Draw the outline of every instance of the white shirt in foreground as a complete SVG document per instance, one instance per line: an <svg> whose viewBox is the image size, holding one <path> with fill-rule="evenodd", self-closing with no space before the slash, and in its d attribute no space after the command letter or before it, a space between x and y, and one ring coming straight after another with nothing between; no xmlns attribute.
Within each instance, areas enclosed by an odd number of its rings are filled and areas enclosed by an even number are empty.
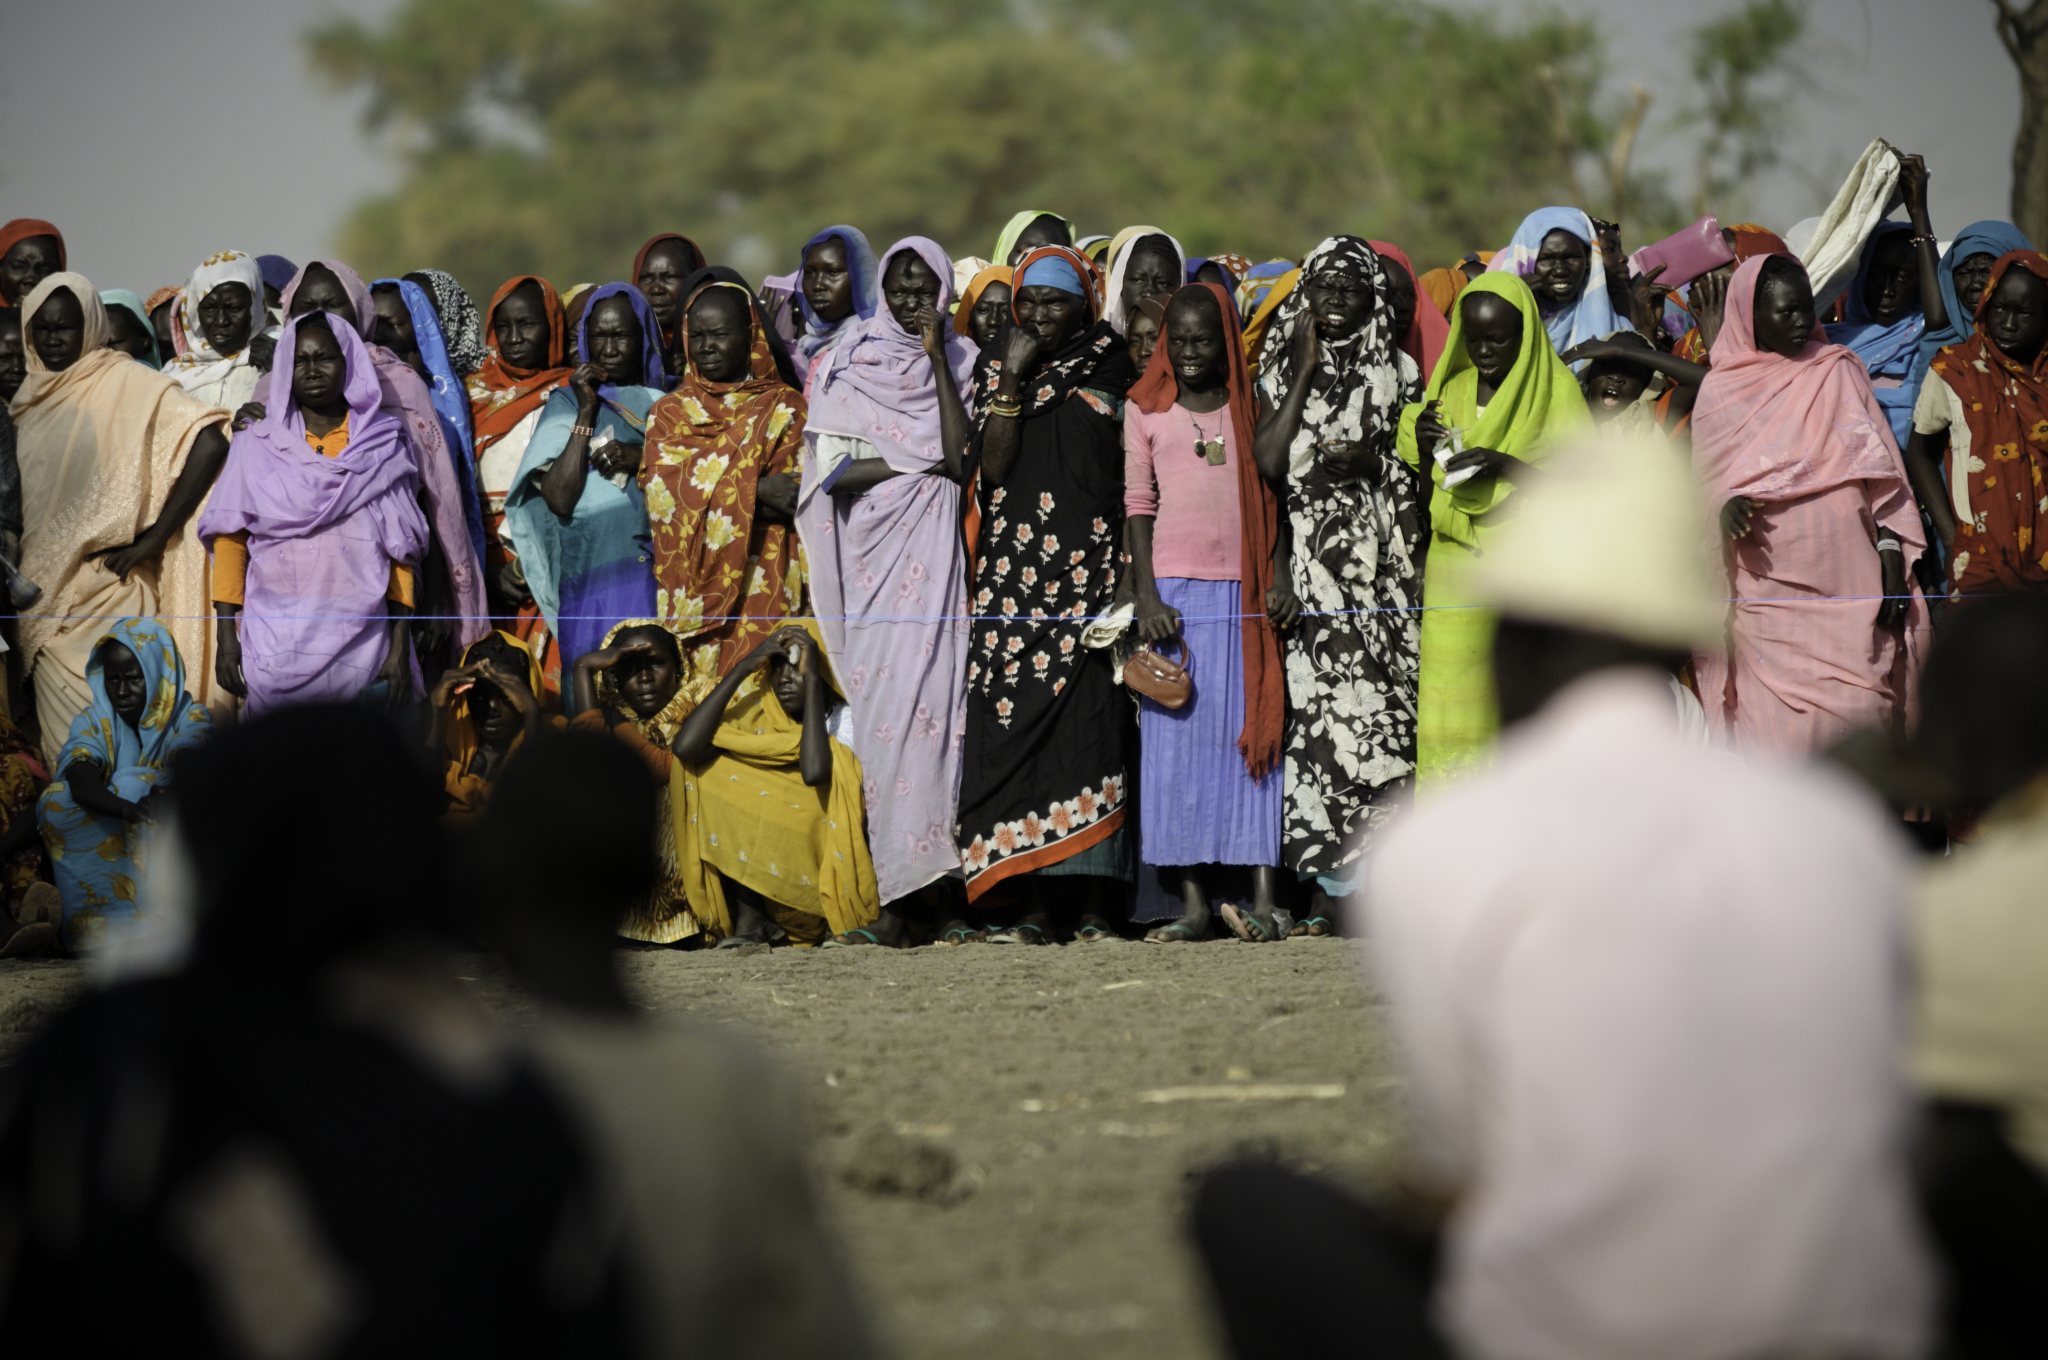
<svg viewBox="0 0 2048 1360"><path fill-rule="evenodd" d="M1378 979L1389 998L1407 1066L1421 1155L1465 1192L1450 1232L1439 1314L1461 1350L1483 1360L1719 1360L1797 1351L1914 1356L1928 1344L1932 1281L1910 1207L1901 1047L1905 993L1901 943L1910 870L1873 805L1820 771L1747 764L1681 735L1665 681L1645 671L1605 671L1580 680L1504 741L1496 767L1437 797L1389 830L1365 888Z"/></svg>

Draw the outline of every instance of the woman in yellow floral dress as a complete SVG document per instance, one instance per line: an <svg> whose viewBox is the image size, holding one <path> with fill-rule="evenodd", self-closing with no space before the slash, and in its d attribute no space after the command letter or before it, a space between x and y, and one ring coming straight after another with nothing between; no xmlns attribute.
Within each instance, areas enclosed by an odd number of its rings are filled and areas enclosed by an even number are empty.
<svg viewBox="0 0 2048 1360"><path fill-rule="evenodd" d="M801 612L804 598L803 567L793 523L806 406L787 358L745 281L730 269L715 267L699 271L686 284L682 332L688 367L677 388L650 409L641 477L654 549L659 618L684 644L682 688L692 703L705 697L725 672L769 636L781 620Z"/></svg>

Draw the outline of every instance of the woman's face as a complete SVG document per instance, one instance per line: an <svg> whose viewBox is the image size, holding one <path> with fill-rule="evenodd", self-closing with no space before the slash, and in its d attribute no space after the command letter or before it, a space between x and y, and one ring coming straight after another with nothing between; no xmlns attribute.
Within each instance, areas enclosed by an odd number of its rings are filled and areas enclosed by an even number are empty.
<svg viewBox="0 0 2048 1360"><path fill-rule="evenodd" d="M1864 288L1865 306L1875 324L1889 326L1920 306L1920 278L1909 231L1893 231L1884 236L1874 249Z"/></svg>
<svg viewBox="0 0 2048 1360"><path fill-rule="evenodd" d="M247 344L252 331L254 300L248 287L239 283L224 283L215 287L202 298L197 309L202 335L215 354L225 357L239 353Z"/></svg>
<svg viewBox="0 0 2048 1360"><path fill-rule="evenodd" d="M662 711L673 697L679 682L679 666L674 656L666 646L657 642L653 652L636 652L623 657L612 670L614 682L624 702L642 719L650 718ZM619 637L618 642L630 641L642 634L635 630Z"/></svg>
<svg viewBox="0 0 2048 1360"><path fill-rule="evenodd" d="M1381 263L1387 280L1388 304L1393 314L1394 334L1397 339L1407 336L1416 316L1418 303L1415 281L1398 261L1382 256Z"/></svg>
<svg viewBox="0 0 2048 1360"><path fill-rule="evenodd" d="M507 745L523 728L523 718L519 707L494 684L487 680L478 680L469 692L469 713L479 739L486 745L497 749Z"/></svg>
<svg viewBox="0 0 2048 1360"><path fill-rule="evenodd" d="M1041 356L1049 356L1057 352L1086 321L1085 300L1079 295L1056 287L1035 285L1017 289L1015 299L1016 324L1038 336Z"/></svg>
<svg viewBox="0 0 2048 1360"><path fill-rule="evenodd" d="M970 334L978 346L985 351L993 345L1004 317L1010 310L1012 299L1012 285L999 281L992 281L984 287L970 312L969 321Z"/></svg>
<svg viewBox="0 0 2048 1360"><path fill-rule="evenodd" d="M1590 246L1564 229L1553 229L1543 238L1528 282L1539 301L1556 307L1577 301L1584 289L1590 262Z"/></svg>
<svg viewBox="0 0 2048 1360"><path fill-rule="evenodd" d="M893 255L884 271L883 282L884 298L892 316L906 332L917 333L916 319L920 310L927 307L936 309L941 292L941 283L937 275L923 259L913 251L906 249Z"/></svg>
<svg viewBox="0 0 2048 1360"><path fill-rule="evenodd" d="M1226 354L1225 338L1214 307L1197 302L1171 307L1166 316L1166 342L1169 362L1181 387L1198 391L1211 389L1224 379L1223 367Z"/></svg>
<svg viewBox="0 0 2048 1360"><path fill-rule="evenodd" d="M805 698L804 687L799 669L782 656L774 656L768 663L768 683L786 714L793 720L801 721L805 711Z"/></svg>
<svg viewBox="0 0 2048 1360"><path fill-rule="evenodd" d="M731 383L745 378L749 371L752 336L746 302L736 289L715 285L704 291L690 308L687 317L689 362L703 380L714 383Z"/></svg>
<svg viewBox="0 0 2048 1360"><path fill-rule="evenodd" d="M834 235L812 246L804 257L801 286L812 312L826 324L835 324L853 313L852 283L846 247L842 238Z"/></svg>
<svg viewBox="0 0 2048 1360"><path fill-rule="evenodd" d="M329 326L315 322L299 325L295 339L291 391L294 402L303 411L311 411L324 415L335 415L345 409L346 361L340 345Z"/></svg>
<svg viewBox="0 0 2048 1360"><path fill-rule="evenodd" d="M1965 329L1970 319L1974 317L1990 279L1995 257L1987 253L1975 253L1957 263L1952 270L1952 280L1963 313L1961 317L1951 318L1951 322Z"/></svg>
<svg viewBox="0 0 2048 1360"><path fill-rule="evenodd" d="M1351 268L1331 268L1318 273L1305 285L1308 308L1323 339L1338 340L1353 334L1365 325L1371 314L1375 300L1373 285L1361 273Z"/></svg>
<svg viewBox="0 0 2048 1360"><path fill-rule="evenodd" d="M592 309L587 319L586 332L590 361L603 370L607 381L614 385L634 385L644 381L644 339L639 321L628 299L620 295L612 295L600 300Z"/></svg>
<svg viewBox="0 0 2048 1360"><path fill-rule="evenodd" d="M528 280L503 299L492 313L492 329L501 360L515 369L532 370L546 368L552 341L551 326L540 287L535 281Z"/></svg>
<svg viewBox="0 0 2048 1360"><path fill-rule="evenodd" d="M81 304L68 287L61 287L49 293L30 322L30 340L43 364L52 371L63 371L77 361L83 350L84 315Z"/></svg>
<svg viewBox="0 0 2048 1360"><path fill-rule="evenodd" d="M1071 246L1072 238L1065 224L1059 219L1049 214L1041 214L1026 225L1015 241L1005 264L1013 266L1029 251L1045 245Z"/></svg>
<svg viewBox="0 0 2048 1360"><path fill-rule="evenodd" d="M0 403L11 402L26 376L26 350L18 311L10 310L0 314Z"/></svg>
<svg viewBox="0 0 2048 1360"><path fill-rule="evenodd" d="M1810 284L1804 270L1787 274L1772 273L1761 279L1755 295L1753 334L1756 345L1761 349L1788 357L1796 357L1808 342L1815 325L1815 308Z"/></svg>
<svg viewBox="0 0 2048 1360"><path fill-rule="evenodd" d="M419 357L419 346L416 331L400 290L396 285L380 285L372 289L372 302L376 317L375 342L389 349L404 361L412 363Z"/></svg>
<svg viewBox="0 0 2048 1360"><path fill-rule="evenodd" d="M2048 335L2048 284L2030 270L2016 266L2008 269L1992 292L1985 314L1985 330L1990 339L2009 358L2021 364L2031 363L2041 351L2044 335Z"/></svg>
<svg viewBox="0 0 2048 1360"><path fill-rule="evenodd" d="M661 242L648 251L635 284L648 301L652 316L666 330L673 330L681 302L681 289L696 265L690 249L680 240L669 239Z"/></svg>
<svg viewBox="0 0 2048 1360"><path fill-rule="evenodd" d="M307 265L293 298L292 315L299 316L314 310L322 310L340 317L353 328L357 321L356 310L338 276L321 263Z"/></svg>
<svg viewBox="0 0 2048 1360"><path fill-rule="evenodd" d="M146 360L152 350L152 335L126 307L108 306L106 310L110 329L109 347L139 360Z"/></svg>
<svg viewBox="0 0 2048 1360"><path fill-rule="evenodd" d="M59 251L57 239L52 236L42 235L22 239L9 248L4 256L0 256L0 291L9 305L18 308L41 281L50 274L58 271Z"/></svg>
<svg viewBox="0 0 2048 1360"><path fill-rule="evenodd" d="M173 329L174 315L180 300L174 297L160 305L150 313L151 325L156 337L159 355L168 360L177 353Z"/></svg>
<svg viewBox="0 0 2048 1360"><path fill-rule="evenodd" d="M1519 357L1523 338L1523 319L1519 310L1506 299L1494 293L1475 293L1461 299L1461 308L1466 351L1481 379L1497 389L1512 370Z"/></svg>
<svg viewBox="0 0 2048 1360"><path fill-rule="evenodd" d="M1182 268L1170 245L1162 237L1148 236L1134 243L1126 262L1121 297L1125 315L1132 315L1138 301L1146 297L1171 293L1181 286Z"/></svg>
<svg viewBox="0 0 2048 1360"><path fill-rule="evenodd" d="M138 726L147 706L149 694L142 668L136 655L122 643L110 641L103 646L100 654L103 685L113 711L133 728Z"/></svg>
<svg viewBox="0 0 2048 1360"><path fill-rule="evenodd" d="M1127 341L1134 366L1142 373L1149 364L1159 339L1159 324L1151 315L1141 310L1131 314L1126 331Z"/></svg>

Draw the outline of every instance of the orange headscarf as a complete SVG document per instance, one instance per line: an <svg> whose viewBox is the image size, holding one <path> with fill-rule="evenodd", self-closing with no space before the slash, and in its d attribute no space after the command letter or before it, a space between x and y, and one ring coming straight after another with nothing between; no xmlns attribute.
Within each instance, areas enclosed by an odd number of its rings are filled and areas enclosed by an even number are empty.
<svg viewBox="0 0 2048 1360"><path fill-rule="evenodd" d="M568 327L557 292L547 280L527 274L510 279L496 291L484 319L487 358L468 380L474 433L474 453L479 457L494 443L508 434L524 417L544 403L554 388L567 381L574 369L564 365ZM495 311L514 290L529 282L538 285L550 331L545 368L527 371L507 364L499 354L494 325Z"/></svg>
<svg viewBox="0 0 2048 1360"><path fill-rule="evenodd" d="M1007 265L992 265L976 274L962 293L952 319L953 326L958 334L969 335L971 314L981 294L990 284L999 282L1008 286L1012 285L1014 271Z"/></svg>
<svg viewBox="0 0 2048 1360"><path fill-rule="evenodd" d="M1285 712L1284 677L1277 634L1265 611L1265 596L1272 583L1272 560L1277 534L1277 497L1259 472L1252 454L1257 408L1229 294L1219 284L1188 284L1174 294L1166 309L1186 293L1204 289L1215 299L1226 346L1224 366L1237 459L1241 518L1241 625L1246 715L1238 746L1254 779L1264 776L1279 761ZM1149 414L1167 411L1177 402L1178 388L1163 334L1143 375L1128 393L1128 399Z"/></svg>
<svg viewBox="0 0 2048 1360"><path fill-rule="evenodd" d="M52 223L38 219L15 219L0 227L0 256L4 256L14 245L23 240L41 236L54 237L57 243L56 273L68 270L68 253L61 233ZM17 306L26 299L16 299Z"/></svg>

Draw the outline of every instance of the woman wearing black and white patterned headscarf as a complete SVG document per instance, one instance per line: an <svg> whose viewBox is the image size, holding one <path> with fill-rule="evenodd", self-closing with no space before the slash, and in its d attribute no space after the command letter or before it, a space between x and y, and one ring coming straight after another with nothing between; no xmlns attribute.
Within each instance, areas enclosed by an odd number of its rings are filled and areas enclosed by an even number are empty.
<svg viewBox="0 0 2048 1360"><path fill-rule="evenodd" d="M1263 351L1257 457L1263 474L1285 485L1291 543L1291 583L1306 612L1283 647L1290 709L1285 743L1284 862L1317 885L1316 907L1302 928L1309 934L1330 933L1334 917L1326 899L1351 893L1371 836L1412 781L1415 768L1419 612L1428 529L1423 484L1395 451L1401 412L1420 393L1423 375L1400 348L1384 267L1363 238L1339 235L1325 239L1304 261L1300 282L1278 311Z"/></svg>
<svg viewBox="0 0 2048 1360"><path fill-rule="evenodd" d="M428 292L441 326L451 366L458 375L467 376L480 367L486 356L479 312L474 301L454 276L440 269L423 269L404 275L405 279L420 285Z"/></svg>

